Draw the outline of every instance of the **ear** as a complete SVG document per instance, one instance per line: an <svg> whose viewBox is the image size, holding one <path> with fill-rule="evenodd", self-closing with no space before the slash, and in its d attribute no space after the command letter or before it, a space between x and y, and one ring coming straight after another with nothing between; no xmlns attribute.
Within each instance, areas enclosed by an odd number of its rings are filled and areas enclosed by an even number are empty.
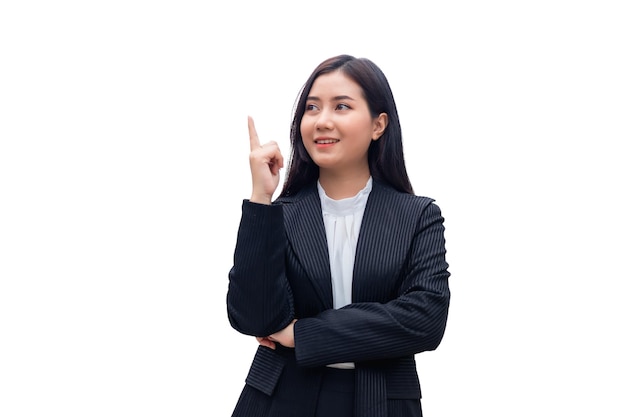
<svg viewBox="0 0 626 417"><path fill-rule="evenodd" d="M377 140L381 137L385 130L387 126L388 122L388 115L385 113L380 113L373 121L373 127L372 140Z"/></svg>

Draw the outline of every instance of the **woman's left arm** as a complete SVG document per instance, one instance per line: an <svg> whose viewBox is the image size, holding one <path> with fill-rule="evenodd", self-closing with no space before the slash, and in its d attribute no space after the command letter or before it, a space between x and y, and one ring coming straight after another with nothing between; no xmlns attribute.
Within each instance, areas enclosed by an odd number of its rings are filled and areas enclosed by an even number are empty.
<svg viewBox="0 0 626 417"><path fill-rule="evenodd" d="M402 357L437 348L443 337L446 326L450 299L448 263L445 258L446 253L443 220L439 207L431 202L422 213L413 238L402 281L396 298L385 303L371 302L354 303L337 310L327 310L311 318L302 318L294 325L296 357L301 366L316 366L340 362L354 362Z"/></svg>

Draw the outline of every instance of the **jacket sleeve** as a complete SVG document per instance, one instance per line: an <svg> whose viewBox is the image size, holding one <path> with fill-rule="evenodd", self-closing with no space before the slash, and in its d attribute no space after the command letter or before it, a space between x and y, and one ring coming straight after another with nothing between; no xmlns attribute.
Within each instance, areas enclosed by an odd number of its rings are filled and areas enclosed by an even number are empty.
<svg viewBox="0 0 626 417"><path fill-rule="evenodd" d="M302 366L317 366L341 362L356 362L388 359L412 355L423 351L434 350L441 342L446 325L450 298L448 265L445 258L445 245L443 219L439 207L431 202L422 212L412 239L411 246L403 271L403 276L396 298L385 303L371 302L354 303L337 310L327 310L314 317L300 319L295 324L295 346L297 362Z"/></svg>
<svg viewBox="0 0 626 417"><path fill-rule="evenodd" d="M263 205L244 200L234 255L234 263L228 275L229 279L227 295L227 314L232 327L243 334L265 337L286 327L293 319L293 303L291 293L285 273L285 258L286 242L282 206L278 205Z"/></svg>

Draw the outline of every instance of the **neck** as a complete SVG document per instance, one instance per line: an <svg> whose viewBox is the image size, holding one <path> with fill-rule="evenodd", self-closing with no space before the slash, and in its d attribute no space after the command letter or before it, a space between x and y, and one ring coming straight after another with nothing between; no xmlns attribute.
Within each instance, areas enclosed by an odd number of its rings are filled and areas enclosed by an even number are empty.
<svg viewBox="0 0 626 417"><path fill-rule="evenodd" d="M370 177L369 169L358 173L352 173L348 175L344 174L345 175L320 170L319 181L327 196L335 200L337 200L352 197L359 193L365 186Z"/></svg>

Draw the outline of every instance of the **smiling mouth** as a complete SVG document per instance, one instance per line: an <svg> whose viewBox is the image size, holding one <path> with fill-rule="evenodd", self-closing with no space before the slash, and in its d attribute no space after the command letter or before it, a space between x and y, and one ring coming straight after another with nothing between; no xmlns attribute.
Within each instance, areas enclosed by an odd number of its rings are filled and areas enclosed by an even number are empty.
<svg viewBox="0 0 626 417"><path fill-rule="evenodd" d="M318 140L315 140L314 143L319 144L333 144L339 142L339 140L337 139L322 139Z"/></svg>

